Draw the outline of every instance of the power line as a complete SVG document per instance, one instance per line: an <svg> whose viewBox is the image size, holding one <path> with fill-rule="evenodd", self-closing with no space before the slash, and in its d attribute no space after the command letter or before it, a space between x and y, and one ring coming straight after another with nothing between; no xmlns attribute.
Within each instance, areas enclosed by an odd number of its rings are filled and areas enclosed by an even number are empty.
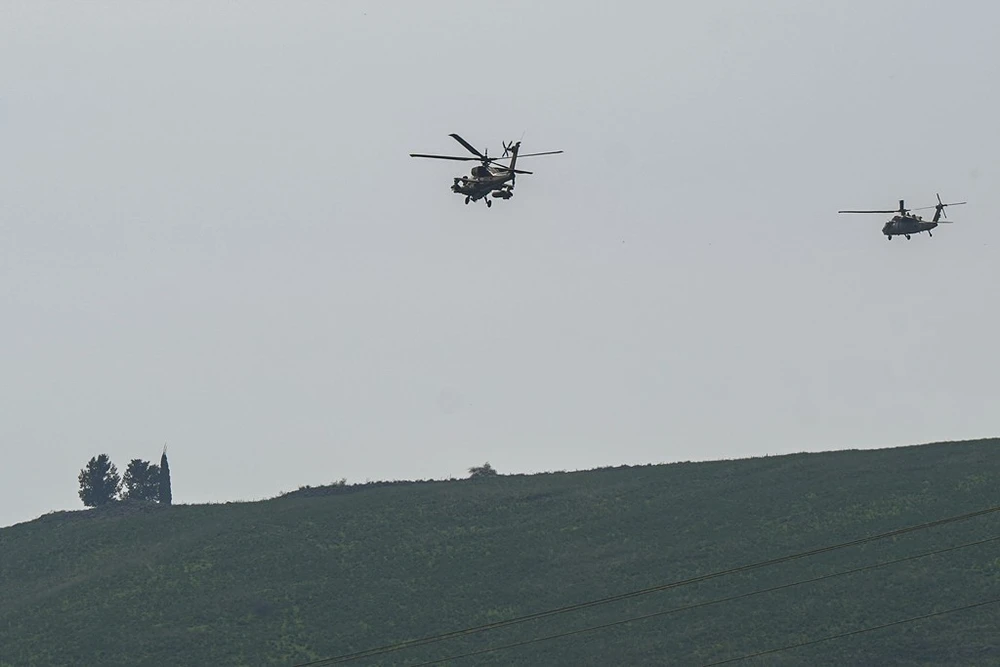
<svg viewBox="0 0 1000 667"><path fill-rule="evenodd" d="M906 527L850 541L809 550L750 564L633 591L538 612L459 630L389 644L365 650L297 664L295 667L312 667L323 665L343 663L475 634L562 614L642 596L730 575L737 574L885 539L1000 512L1000 505L989 508Z"/></svg>
<svg viewBox="0 0 1000 667"><path fill-rule="evenodd" d="M701 602L588 627L478 650L445 658L419 663L412 667L423 667L528 645L606 629L613 627L699 608L739 600L794 587L898 564L988 543L1000 540L1000 535L985 539L857 568L829 574L728 597Z"/></svg>
<svg viewBox="0 0 1000 667"><path fill-rule="evenodd" d="M927 619L998 603L1000 603L1000 598L980 602L891 622L875 626L842 633L800 643L753 653L703 665L702 667L713 667L798 648L833 640Z"/></svg>

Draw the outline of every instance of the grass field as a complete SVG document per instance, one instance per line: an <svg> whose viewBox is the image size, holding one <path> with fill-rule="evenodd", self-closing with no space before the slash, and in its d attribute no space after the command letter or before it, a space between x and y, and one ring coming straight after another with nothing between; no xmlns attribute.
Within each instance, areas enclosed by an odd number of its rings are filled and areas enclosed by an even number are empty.
<svg viewBox="0 0 1000 667"><path fill-rule="evenodd" d="M312 488L263 502L189 506L132 505L50 515L0 531L0 665L292 665L422 636L460 629L692 577L959 514L1000 505L1000 439L865 451L851 451L454 481ZM850 575L482 655L449 664L595 665L650 664L698 665L1000 597L1000 541ZM1000 535L999 513L842 550L352 663L357 664L411 664L654 613ZM1000 605L992 605L783 652L740 664L1000 665Z"/></svg>

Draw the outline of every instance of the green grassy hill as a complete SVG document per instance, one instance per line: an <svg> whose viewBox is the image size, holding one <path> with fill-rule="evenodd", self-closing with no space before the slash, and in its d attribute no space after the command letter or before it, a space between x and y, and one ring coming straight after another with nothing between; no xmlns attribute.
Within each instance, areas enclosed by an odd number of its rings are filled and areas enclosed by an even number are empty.
<svg viewBox="0 0 1000 667"><path fill-rule="evenodd" d="M468 480L304 489L270 501L198 506L124 506L52 515L0 530L0 665L291 665L416 637L469 627L717 571L1000 504L1000 439L867 451L852 451ZM1000 541L906 563L453 662L457 664L583 665L652 664L697 665L1000 597ZM988 537L1000 536L1000 513L882 541L350 664L411 664L751 591ZM767 656L741 664L792 665L813 664L1000 665L1000 605L993 605Z"/></svg>

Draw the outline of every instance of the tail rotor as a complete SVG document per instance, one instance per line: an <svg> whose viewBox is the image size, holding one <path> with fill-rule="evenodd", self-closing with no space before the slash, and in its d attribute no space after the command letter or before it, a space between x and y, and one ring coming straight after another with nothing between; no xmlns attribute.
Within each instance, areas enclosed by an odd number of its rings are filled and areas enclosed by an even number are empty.
<svg viewBox="0 0 1000 667"><path fill-rule="evenodd" d="M947 206L963 205L968 202L958 202L944 203L939 194L936 194L938 202L934 207L923 207L926 209L935 208L935 213L932 221L936 223L943 222L951 222L942 219L947 217L945 210Z"/></svg>
<svg viewBox="0 0 1000 667"><path fill-rule="evenodd" d="M935 221L940 217L948 218L945 211L946 206L961 205L965 204L968 202L963 202L943 203L939 194L937 194L938 203L935 207Z"/></svg>

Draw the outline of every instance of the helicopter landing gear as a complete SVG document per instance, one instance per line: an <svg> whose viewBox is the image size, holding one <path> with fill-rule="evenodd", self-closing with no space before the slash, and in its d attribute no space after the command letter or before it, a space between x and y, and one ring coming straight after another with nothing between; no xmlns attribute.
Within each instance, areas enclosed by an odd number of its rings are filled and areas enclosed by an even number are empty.
<svg viewBox="0 0 1000 667"><path fill-rule="evenodd" d="M908 241L909 240L911 239L911 236L908 234L906 234L905 237Z"/></svg>
<svg viewBox="0 0 1000 667"><path fill-rule="evenodd" d="M470 202L470 197L467 196L465 199L465 203L467 206Z"/></svg>
<svg viewBox="0 0 1000 667"><path fill-rule="evenodd" d="M892 241L892 235L887 235L888 240Z"/></svg>
<svg viewBox="0 0 1000 667"><path fill-rule="evenodd" d="M929 238L930 237L932 238L933 235L932 234L928 229Z"/></svg>
<svg viewBox="0 0 1000 667"><path fill-rule="evenodd" d="M488 199L486 199L486 204L489 209L492 205L492 201Z"/></svg>

